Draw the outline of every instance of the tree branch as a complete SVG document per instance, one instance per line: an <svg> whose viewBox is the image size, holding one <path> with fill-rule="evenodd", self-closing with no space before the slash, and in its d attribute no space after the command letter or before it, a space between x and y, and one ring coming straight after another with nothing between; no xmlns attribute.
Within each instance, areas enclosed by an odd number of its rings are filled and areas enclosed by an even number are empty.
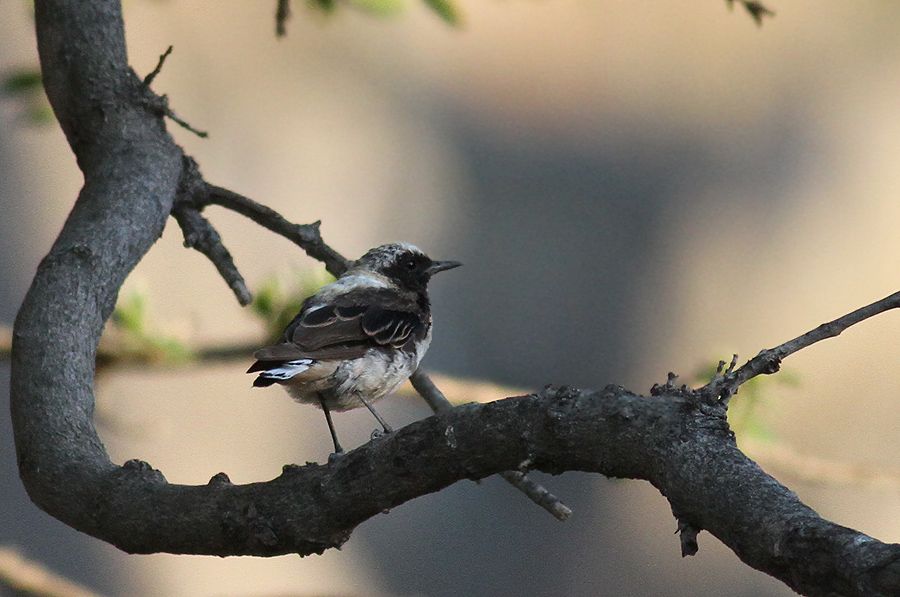
<svg viewBox="0 0 900 597"><path fill-rule="evenodd" d="M154 552L261 555L317 553L342 544L359 523L390 508L463 479L478 479L507 470L529 468L554 474L574 470L649 481L667 497L684 530L709 530L748 564L775 576L796 590L812 595L896 595L900 584L900 545L890 545L824 520L738 450L725 418L726 403L670 383L649 399L612 386L601 392L560 388L492 403L463 405L374 440L328 465L287 466L281 476L269 482L234 486L220 473L203 486L174 485L146 463L131 460L120 467L111 462L93 426L93 374L98 339L124 278L159 237L178 197L184 169L182 153L167 134L160 118L145 109L142 82L128 66L119 3L113 0L35 1L39 51L47 94L84 174L85 185L57 241L39 267L15 323L11 367L11 408L20 475L30 496L41 508L69 525L131 552ZM256 214L262 207L217 191L217 197ZM314 251L326 250L315 234L307 242Z"/></svg>
<svg viewBox="0 0 900 597"><path fill-rule="evenodd" d="M204 203L221 206L241 214L273 232L286 238L300 247L311 257L324 263L328 272L337 277L346 271L351 262L342 256L323 241L320 232L320 220L310 224L299 225L289 222L277 212L246 197L224 188L207 184L207 192Z"/></svg>
<svg viewBox="0 0 900 597"><path fill-rule="evenodd" d="M519 470L513 471L501 471L500 476L510 484L518 489L534 502L542 507L560 521L564 521L572 514L572 510L565 505L560 499ZM424 371L420 368L409 378L413 387L435 413L440 413L450 411L454 406L445 396ZM519 468L527 468L527 463L520 463Z"/></svg>
<svg viewBox="0 0 900 597"><path fill-rule="evenodd" d="M732 8L736 2L742 6L758 26L762 26L764 17L773 17L775 13L758 0L726 0L727 5Z"/></svg>
<svg viewBox="0 0 900 597"><path fill-rule="evenodd" d="M290 0L277 0L276 11L276 33L277 37L284 37L286 34L286 21L291 17Z"/></svg>
<svg viewBox="0 0 900 597"><path fill-rule="evenodd" d="M166 60L175 48L170 44L167 49L160 56L157 65L143 80L144 87L150 87L157 76L159 75Z"/></svg>
<svg viewBox="0 0 900 597"><path fill-rule="evenodd" d="M181 228L184 236L184 246L195 249L206 255L229 286L242 306L252 303L252 296L229 251L225 248L217 231L207 219L200 213L205 205L207 194L207 186L200 177L196 162L188 156L183 156L183 169L178 190L178 196L173 207L172 214Z"/></svg>
<svg viewBox="0 0 900 597"><path fill-rule="evenodd" d="M753 358L736 370L734 370L737 354L729 367L722 375L721 369L725 362L720 362L720 367L715 378L701 390L717 396L727 404L729 399L736 393L740 385L761 374L772 374L778 372L783 359L817 342L840 335L846 329L878 314L900 307L900 290L880 300L860 308L834 320L820 325L812 330L770 349L764 349Z"/></svg>

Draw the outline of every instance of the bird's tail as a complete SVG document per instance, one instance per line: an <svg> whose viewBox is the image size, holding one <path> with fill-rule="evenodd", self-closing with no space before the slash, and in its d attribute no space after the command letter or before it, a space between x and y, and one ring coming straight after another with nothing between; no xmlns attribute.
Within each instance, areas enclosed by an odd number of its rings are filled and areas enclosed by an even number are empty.
<svg viewBox="0 0 900 597"><path fill-rule="evenodd" d="M296 375L307 371L315 361L311 359L300 359L281 363L257 361L248 371L248 373L259 371L260 373L253 383L253 387L266 387L276 383L283 383L292 378Z"/></svg>

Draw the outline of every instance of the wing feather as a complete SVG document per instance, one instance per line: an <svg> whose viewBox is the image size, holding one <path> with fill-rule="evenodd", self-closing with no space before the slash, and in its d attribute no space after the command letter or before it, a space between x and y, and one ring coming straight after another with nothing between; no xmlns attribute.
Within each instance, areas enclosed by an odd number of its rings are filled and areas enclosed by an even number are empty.
<svg viewBox="0 0 900 597"><path fill-rule="evenodd" d="M427 314L411 299L399 298L396 293L368 288L344 294L328 304L315 304L315 295L306 301L298 314L285 330L282 343L260 349L254 355L257 360L247 372L271 371L289 362L305 359L324 360L359 358L372 347L402 347L413 338L418 339L425 337L428 325Z"/></svg>

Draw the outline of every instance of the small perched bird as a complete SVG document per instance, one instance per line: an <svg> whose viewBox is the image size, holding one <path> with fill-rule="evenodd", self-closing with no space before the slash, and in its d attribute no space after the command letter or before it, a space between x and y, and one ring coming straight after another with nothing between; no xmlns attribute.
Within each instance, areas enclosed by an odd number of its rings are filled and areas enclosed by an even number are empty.
<svg viewBox="0 0 900 597"><path fill-rule="evenodd" d="M248 373L259 372L252 386L261 388L280 383L296 401L317 405L324 411L336 453L342 453L330 412L366 406L387 433L392 430L371 404L390 393L415 371L428 348L432 337L432 321L427 286L433 274L460 266L457 261L434 261L412 244L396 243L372 248L358 260L336 281L323 287L305 300L298 314L283 332L282 343L260 349L253 356L258 360L248 369Z"/></svg>

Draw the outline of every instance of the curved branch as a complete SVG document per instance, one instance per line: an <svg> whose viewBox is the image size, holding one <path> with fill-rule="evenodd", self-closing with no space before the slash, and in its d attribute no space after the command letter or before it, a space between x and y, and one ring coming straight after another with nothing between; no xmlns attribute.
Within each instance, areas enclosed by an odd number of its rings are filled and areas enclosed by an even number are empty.
<svg viewBox="0 0 900 597"><path fill-rule="evenodd" d="M650 481L668 498L683 530L688 553L699 529L709 530L750 565L779 578L794 589L812 595L894 595L900 582L900 549L824 520L738 450L725 418L725 405L705 392L693 392L666 384L655 397L642 397L613 386L600 393L560 388L488 404L460 406L373 441L327 465L288 466L278 478L264 483L233 486L221 472L203 486L170 485L159 471L137 460L120 467L111 462L94 428L92 385L96 346L123 279L160 235L178 195L184 155L167 134L161 118L147 109L146 89L127 63L119 2L111 0L37 0L36 15L39 48L47 93L85 176L85 186L58 239L38 270L15 323L11 374L11 407L20 474L31 497L41 508L71 526L131 552L203 553L216 555L310 553L341 545L357 524L387 509L463 479L477 479L503 471L530 468L553 473L575 470ZM242 202L216 190L219 201Z"/></svg>

